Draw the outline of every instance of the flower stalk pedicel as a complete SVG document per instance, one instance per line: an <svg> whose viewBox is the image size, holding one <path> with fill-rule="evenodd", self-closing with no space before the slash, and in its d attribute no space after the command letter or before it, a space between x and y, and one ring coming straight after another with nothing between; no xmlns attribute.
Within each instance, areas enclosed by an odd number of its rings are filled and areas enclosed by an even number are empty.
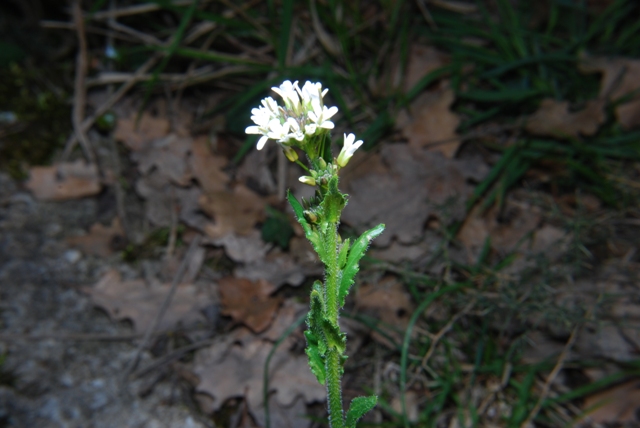
<svg viewBox="0 0 640 428"><path fill-rule="evenodd" d="M323 99L329 89L322 89L322 84L307 81L301 89L296 82L285 81L278 87L271 88L283 98L284 106L279 105L271 96L263 99L260 107L253 109L251 118L256 124L246 128L246 133L261 135L257 145L260 151L270 138L281 146L287 158L307 171L307 175L300 177L300 181L316 188L315 197L300 202L289 192L287 196L297 219L325 267L325 283L317 281L313 284L305 334L310 368L320 383L327 386L329 419L331 428L355 428L357 421L377 404L377 396L359 397L353 399L346 414L343 409L341 380L346 359L346 334L340 331L339 315L359 268L359 263L371 241L385 230L383 224L365 232L356 241L342 240L338 233L338 229L341 213L347 202L347 196L338 190L339 173L362 143L354 134L344 135L344 145L337 158L333 158L330 147L331 143L330 130L335 127L331 119L339 109L325 106ZM298 158L296 147L306 154L309 166L303 164Z"/></svg>

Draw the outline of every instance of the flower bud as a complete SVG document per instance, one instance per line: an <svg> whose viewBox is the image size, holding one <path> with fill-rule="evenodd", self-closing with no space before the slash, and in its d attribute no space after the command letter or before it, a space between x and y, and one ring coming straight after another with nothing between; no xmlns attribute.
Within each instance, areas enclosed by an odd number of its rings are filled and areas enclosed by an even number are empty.
<svg viewBox="0 0 640 428"><path fill-rule="evenodd" d="M307 176L301 176L299 179L299 181L303 183L311 186L315 186L316 185L316 181L313 177Z"/></svg>
<svg viewBox="0 0 640 428"><path fill-rule="evenodd" d="M318 217L317 216L314 212L307 210L308 211L304 211L303 213L306 219L311 223L315 223L318 221Z"/></svg>
<svg viewBox="0 0 640 428"><path fill-rule="evenodd" d="M285 155L289 161L294 162L298 160L298 155L296 151L293 148L285 146L283 149Z"/></svg>
<svg viewBox="0 0 640 428"><path fill-rule="evenodd" d="M318 164L320 168L324 170L326 168L327 164L325 160L321 157L318 160Z"/></svg>

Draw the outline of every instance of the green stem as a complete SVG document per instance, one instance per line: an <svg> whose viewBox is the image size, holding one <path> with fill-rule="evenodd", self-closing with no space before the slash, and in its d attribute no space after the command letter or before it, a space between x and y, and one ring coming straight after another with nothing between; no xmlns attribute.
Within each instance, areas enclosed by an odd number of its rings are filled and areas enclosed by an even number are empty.
<svg viewBox="0 0 640 428"><path fill-rule="evenodd" d="M326 360L327 384L328 400L329 420L331 428L344 428L344 413L342 404L341 389L341 356L337 349L332 349L327 352Z"/></svg>
<svg viewBox="0 0 640 428"><path fill-rule="evenodd" d="M338 327L339 301L338 303L339 281L338 250L337 223L329 223L326 234L326 247L331 255L327 261L325 287L326 314L327 320ZM333 348L328 350L326 360L327 386L329 410L329 419L331 428L344 428L344 413L341 394L341 384L342 364L340 352L337 349Z"/></svg>
<svg viewBox="0 0 640 428"><path fill-rule="evenodd" d="M330 253L330 257L327 261L326 272L326 286L325 293L327 317L334 325L338 326L338 317L339 307L338 303L339 283L338 251L337 232L337 223L329 223L327 228L326 237L326 247Z"/></svg>

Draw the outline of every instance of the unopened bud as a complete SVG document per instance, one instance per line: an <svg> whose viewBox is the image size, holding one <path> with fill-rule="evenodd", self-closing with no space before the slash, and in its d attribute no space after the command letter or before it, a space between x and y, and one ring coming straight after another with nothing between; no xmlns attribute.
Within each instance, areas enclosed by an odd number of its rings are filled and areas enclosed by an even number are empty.
<svg viewBox="0 0 640 428"><path fill-rule="evenodd" d="M303 183L311 186L315 186L316 185L316 181L313 177L307 176L301 176L299 179L299 181Z"/></svg>
<svg viewBox="0 0 640 428"><path fill-rule="evenodd" d="M293 148L284 146L283 150L285 155L289 161L294 162L298 160L298 155L296 151Z"/></svg>
<svg viewBox="0 0 640 428"><path fill-rule="evenodd" d="M321 157L318 160L318 164L320 168L324 170L326 168L327 164L325 160Z"/></svg>
<svg viewBox="0 0 640 428"><path fill-rule="evenodd" d="M318 218L316 214L311 211L308 210L303 213L306 219L311 223L316 223L318 220Z"/></svg>

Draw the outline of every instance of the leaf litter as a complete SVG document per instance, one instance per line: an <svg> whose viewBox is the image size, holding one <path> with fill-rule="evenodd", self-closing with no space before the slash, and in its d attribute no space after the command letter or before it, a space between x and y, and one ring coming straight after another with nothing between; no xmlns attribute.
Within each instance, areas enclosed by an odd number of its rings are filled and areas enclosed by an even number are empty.
<svg viewBox="0 0 640 428"><path fill-rule="evenodd" d="M213 401L208 411L218 411L229 398L245 397L251 415L263 425L262 366L275 341L307 307L275 293L284 285L300 286L308 277L318 276L317 261L298 229L287 254L262 241L258 228L265 219L264 208L277 187L264 152L252 151L232 178L227 158L214 153L206 136L190 136L182 129L173 133L167 118L143 113L137 126L134 117L120 119L114 135L128 147L139 174L134 190L146 201L146 219L156 226L170 227L179 221L207 236L206 244L222 248L235 265L232 274L208 285L220 296L221 313L252 330L235 329L225 341L197 351L192 370L201 378L196 389ZM463 223L456 240L463 250L465 264L476 260L485 242L502 255L518 250L521 259L536 252L552 251L561 255L567 236L562 229L544 222L541 212L509 196L502 207L484 211L476 207L468 213L466 203L476 184L486 177L490 167L479 156L460 155L460 139L456 132L461 120L451 109L456 97L444 80L421 95L397 117L397 127L407 143L385 145L378 153L357 153L347 169L343 183L351 197L343 219L347 225L361 231L380 221L387 222L387 228L371 254L391 262L418 261L436 251L434 243L443 238L435 231L459 221ZM593 135L605 120L604 99L617 100L639 87L634 61L622 59L610 62L597 58L586 58L581 66L583 72L602 72L603 83L599 100L588 101L581 109L573 110L566 101L543 100L538 110L526 121L525 130L534 135L568 138ZM305 356L292 350L299 339L295 334L284 341L273 356L270 374L270 401L276 426L309 426L300 416L306 404L324 400L324 393L308 370ZM123 280L117 271L110 270L93 287L85 288L95 305L104 308L113 319L130 319L136 332L145 332L168 290L169 284L148 284L141 280ZM414 308L410 295L394 276L361 284L355 299L355 310L379 320L386 332L398 342ZM41 200L62 200L95 195L102 187L96 167L79 162L32 169L32 177L26 186ZM204 253L185 284L180 285L161 327L162 331L204 322L203 311L215 301L195 284ZM390 71L391 88L408 90L429 72L447 64L449 58L430 47L413 45L405 77L399 69ZM611 351L629 358L633 351L629 344L640 342L630 329L606 327L585 333L578 342L578 350L592 343L601 356L612 358ZM68 242L86 253L102 257L112 254L112 242L122 231L115 219L111 226L94 225L86 235L70 238ZM614 110L621 124L629 129L638 125L637 99L617 105ZM618 303L612 313L619 317L635 317L633 303ZM373 331L372 338L390 346L387 338Z"/></svg>

